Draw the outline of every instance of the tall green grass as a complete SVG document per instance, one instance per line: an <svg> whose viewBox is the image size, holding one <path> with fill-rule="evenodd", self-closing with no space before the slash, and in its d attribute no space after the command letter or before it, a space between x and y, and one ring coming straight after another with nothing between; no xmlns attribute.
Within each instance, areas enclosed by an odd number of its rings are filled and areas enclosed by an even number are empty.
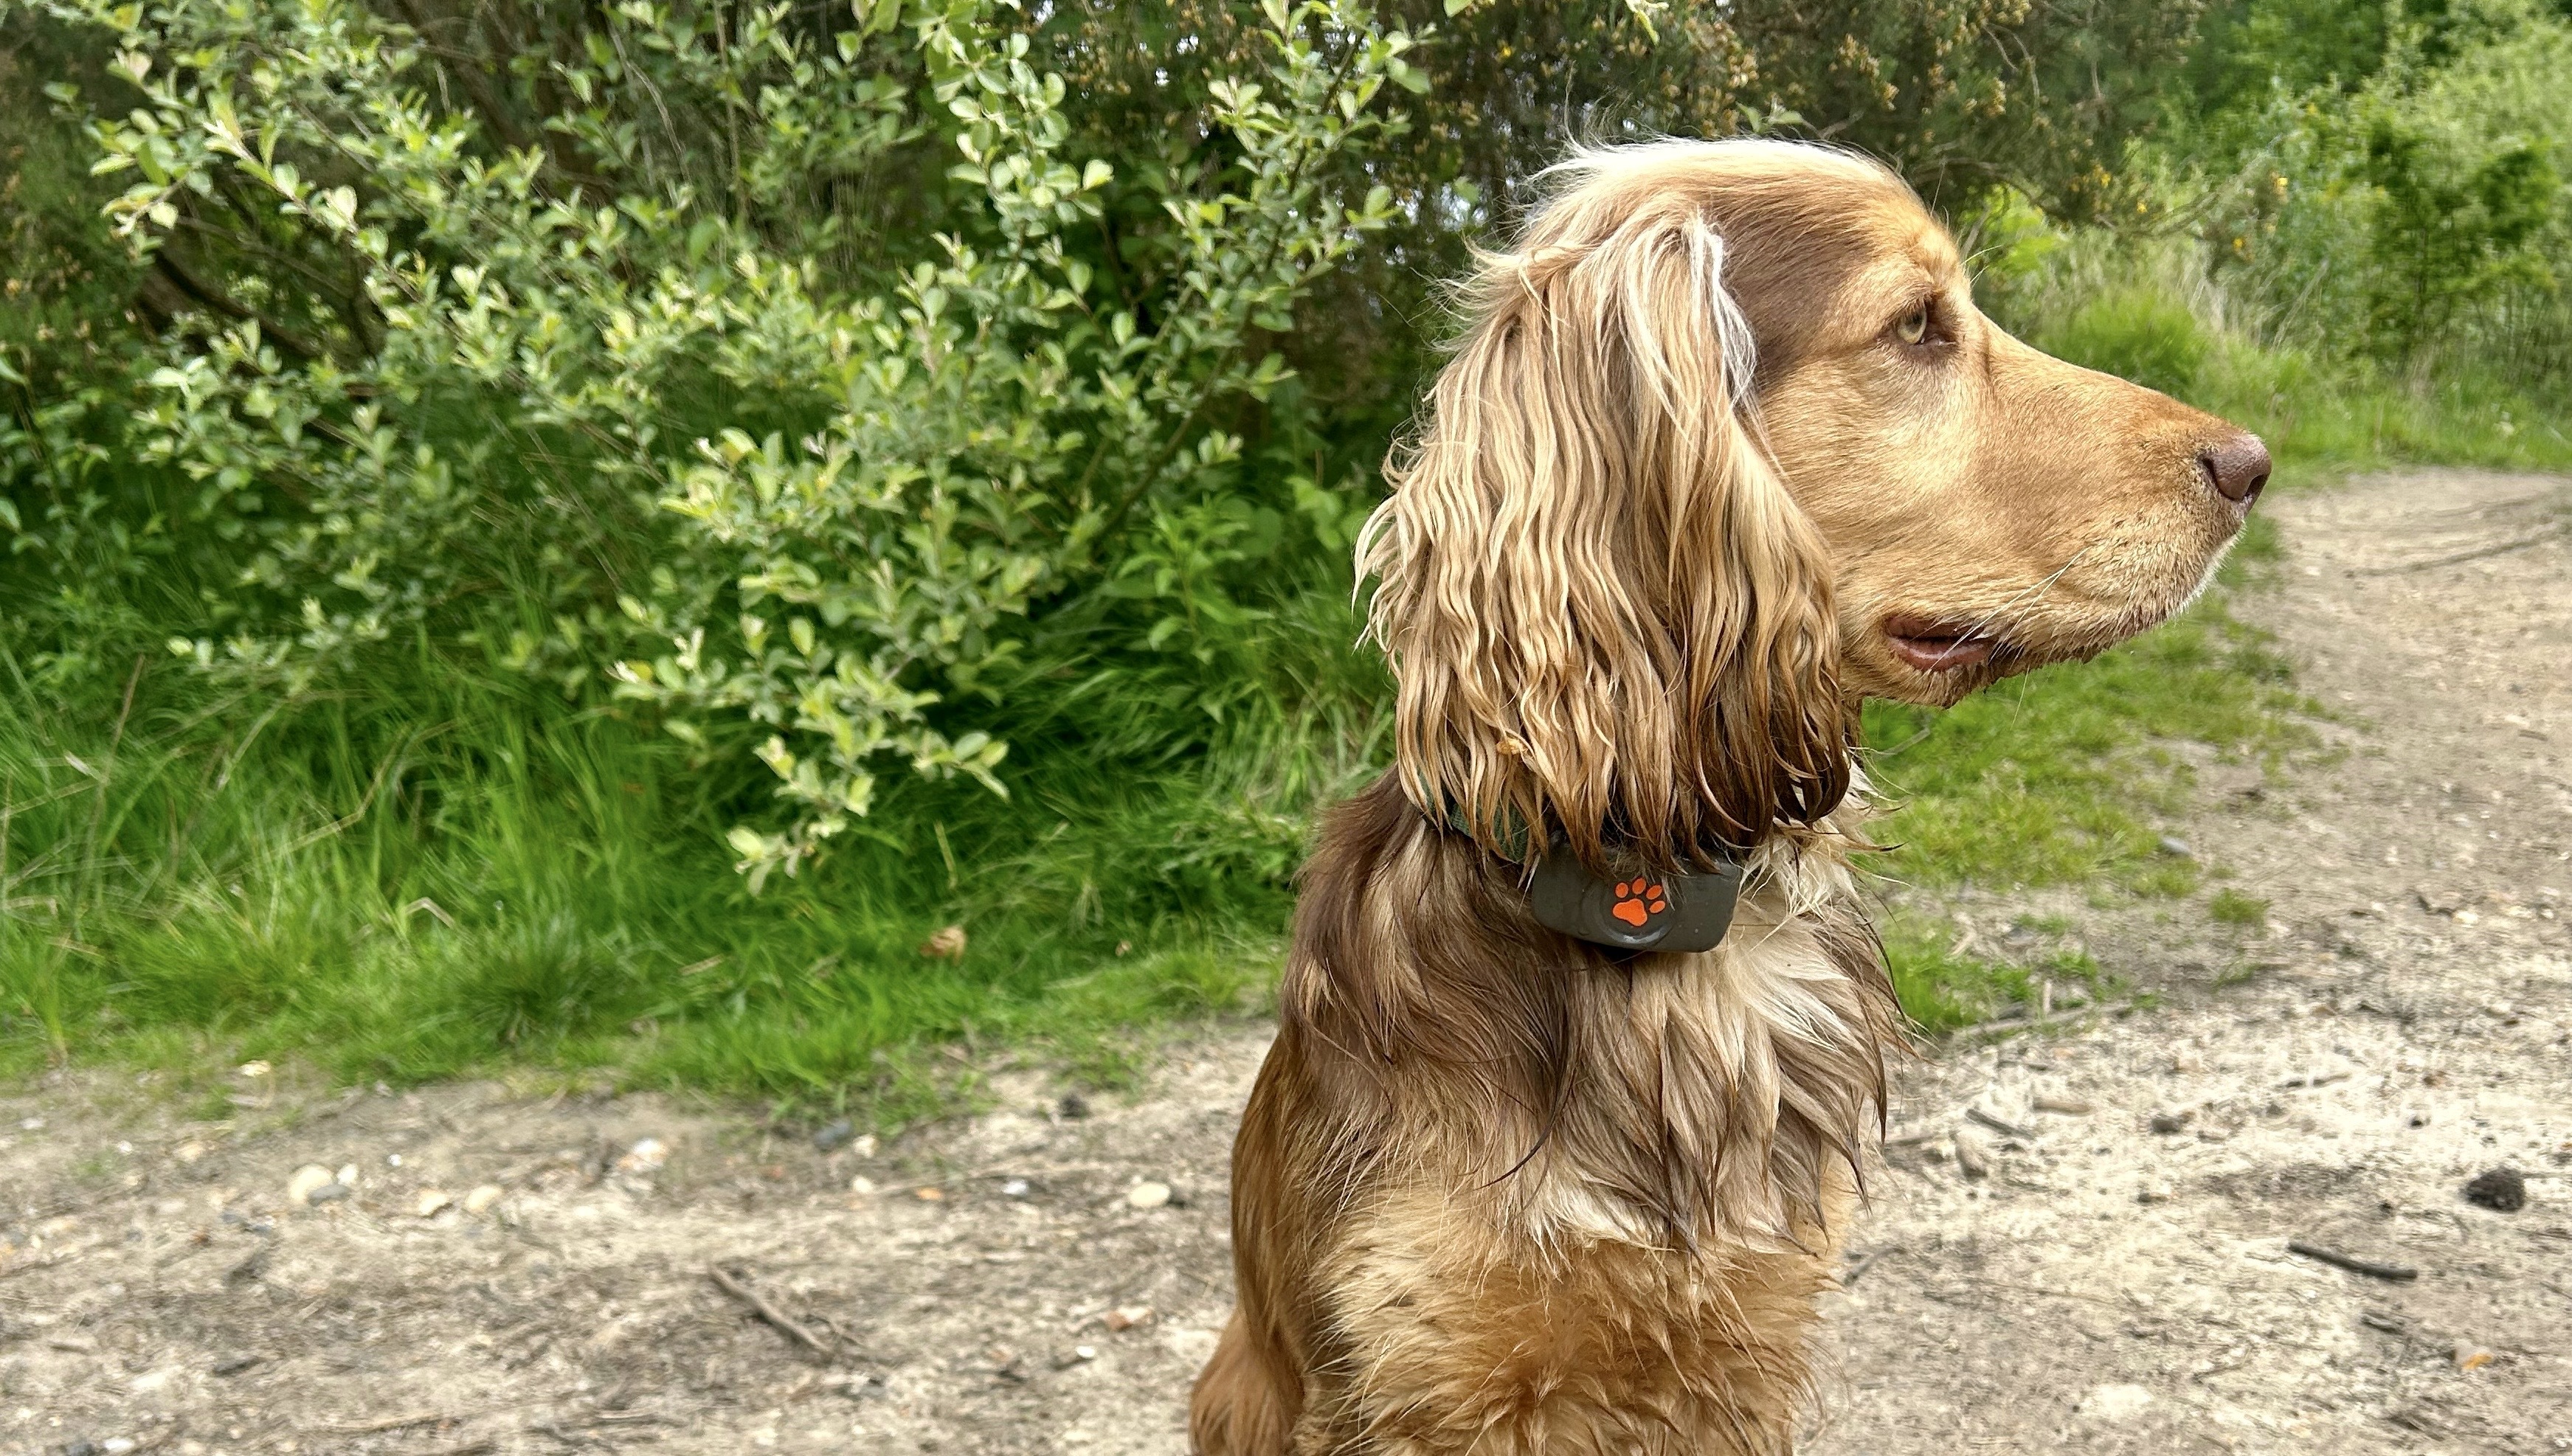
<svg viewBox="0 0 2572 1456"><path fill-rule="evenodd" d="M280 711L242 741L204 732L202 716L161 713L148 678L109 753L86 713L43 714L33 692L0 695L0 1067L79 1055L308 1061L338 1080L407 1082L511 1065L608 1074L618 1081L918 1109L941 1095L925 1046L961 1039L1042 1039L1101 1079L1122 1073L1136 1028L1244 1004L1287 906L1293 830L1246 823L1277 790L1277 765L1311 753L1251 753L1268 771L1250 781L1202 771L1026 782L1012 799L923 784L820 870L749 895L723 847L733 808L762 784L707 775L675 742L546 698L453 679L405 704L311 703ZM924 957L920 948L949 923L967 929L961 957Z"/></svg>

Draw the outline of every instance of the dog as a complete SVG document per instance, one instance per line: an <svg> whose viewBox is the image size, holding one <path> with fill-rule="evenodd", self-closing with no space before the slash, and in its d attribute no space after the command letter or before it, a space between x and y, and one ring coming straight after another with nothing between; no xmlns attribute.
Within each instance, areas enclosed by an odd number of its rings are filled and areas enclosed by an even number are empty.
<svg viewBox="0 0 2572 1456"><path fill-rule="evenodd" d="M1850 868L1867 848L1857 710L1867 696L1942 707L2015 672L2093 655L2179 611L2206 585L2269 474L2257 438L2156 392L2043 355L1978 312L1957 246L1897 176L1860 156L1812 145L1740 139L1585 150L1560 167L1512 250L1484 255L1460 296L1464 332L1387 472L1392 490L1359 546L1371 627L1397 682L1394 767L1326 818L1305 873L1272 1044L1234 1150L1232 1212L1238 1304L1192 1394L1191 1439L1202 1456L1431 1456L1435 1453L1787 1453L1811 1386L1810 1342L1905 1026ZM1631 926L1710 885L1731 898L1712 948L1635 949L1596 909Z"/></svg>

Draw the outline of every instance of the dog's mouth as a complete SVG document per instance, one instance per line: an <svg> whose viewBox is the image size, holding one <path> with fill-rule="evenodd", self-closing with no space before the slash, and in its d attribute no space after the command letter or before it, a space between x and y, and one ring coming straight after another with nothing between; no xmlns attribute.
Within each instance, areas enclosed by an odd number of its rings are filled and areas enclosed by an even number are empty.
<svg viewBox="0 0 2572 1456"><path fill-rule="evenodd" d="M2008 650L2006 641L1987 629L1961 626L1914 618L1893 618L1884 624L1882 632L1894 658L1923 674L1943 674L1985 665Z"/></svg>

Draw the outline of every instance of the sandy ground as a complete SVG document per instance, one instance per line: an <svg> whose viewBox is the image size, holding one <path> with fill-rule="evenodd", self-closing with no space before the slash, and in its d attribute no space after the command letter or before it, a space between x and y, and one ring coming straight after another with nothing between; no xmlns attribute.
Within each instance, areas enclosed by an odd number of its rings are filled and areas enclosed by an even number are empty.
<svg viewBox="0 0 2572 1456"><path fill-rule="evenodd" d="M2276 785L2245 766L2203 763L2204 810L2170 829L2271 906L2266 926L2219 927L2200 902L2098 911L2072 899L1961 898L1958 933L2000 952L2052 943L2033 920L2067 913L2103 963L2165 996L2159 1007L1942 1048L1904 1070L1886 1160L1828 1314L1826 1395L1806 1449L1857 1456L1973 1450L2450 1452L2572 1451L2572 481L2435 472L2277 502L2291 553L2281 584L2247 609L2281 632L2343 752ZM563 1450L1177 1453L1184 1388L1228 1305L1224 1154L1266 1032L1242 1026L1182 1047L1143 1098L1067 1101L1041 1070L998 1075L992 1113L823 1153L804 1130L641 1096L533 1100L490 1085L340 1093L246 1077L231 1122L189 1122L148 1084L87 1072L0 1094L0 1452L558 1452ZM2459 1196L2468 1178L2503 1165L2527 1174L2525 1208L2495 1213ZM2288 1239L2417 1272L2386 1281L2289 1252Z"/></svg>

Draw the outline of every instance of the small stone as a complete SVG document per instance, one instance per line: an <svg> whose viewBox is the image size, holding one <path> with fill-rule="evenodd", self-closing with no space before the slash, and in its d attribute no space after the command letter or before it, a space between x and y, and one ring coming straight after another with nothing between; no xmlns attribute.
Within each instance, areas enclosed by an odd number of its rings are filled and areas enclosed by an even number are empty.
<svg viewBox="0 0 2572 1456"><path fill-rule="evenodd" d="M2166 1183L2150 1182L2140 1188L2137 1194L2137 1203L2146 1206L2156 1205L2169 1202L2174 1196L2171 1186Z"/></svg>
<svg viewBox="0 0 2572 1456"><path fill-rule="evenodd" d="M1149 1180L1136 1183L1125 1196L1125 1201L1130 1207L1140 1210L1150 1210L1162 1208L1171 1202L1173 1191L1168 1184Z"/></svg>
<svg viewBox="0 0 2572 1456"><path fill-rule="evenodd" d="M2462 1190L2463 1196L2470 1204L2504 1213L2515 1213L2524 1209L2527 1203L2526 1186L2523 1174L2512 1168L2504 1167L2487 1171L2467 1183Z"/></svg>
<svg viewBox="0 0 2572 1456"><path fill-rule="evenodd" d="M272 1252L271 1245L261 1244L227 1270L223 1280L228 1287L237 1287L256 1282L263 1278L270 1261Z"/></svg>
<svg viewBox="0 0 2572 1456"><path fill-rule="evenodd" d="M919 954L925 958L961 961L965 953L968 937L963 925L951 924L935 932L919 949Z"/></svg>
<svg viewBox="0 0 2572 1456"><path fill-rule="evenodd" d="M424 1189L417 1195L414 1205L414 1215L423 1218L431 1217L453 1206L454 1199L442 1190Z"/></svg>
<svg viewBox="0 0 2572 1456"><path fill-rule="evenodd" d="M636 1141L627 1152L616 1160L615 1167L617 1171L630 1174L646 1174L657 1171L667 1163L669 1149L658 1138L646 1137Z"/></svg>
<svg viewBox="0 0 2572 1456"><path fill-rule="evenodd" d="M352 1196L353 1191L348 1185L334 1181L314 1190L308 1195L308 1204L318 1207L346 1200Z"/></svg>
<svg viewBox="0 0 2572 1456"><path fill-rule="evenodd" d="M914 1194L915 1200L932 1203L943 1202L947 1196L943 1189L932 1186L926 1186L915 1189Z"/></svg>
<svg viewBox="0 0 2572 1456"><path fill-rule="evenodd" d="M832 1122L814 1133L813 1141L818 1151L826 1154L834 1152L853 1142L856 1136L853 1123L846 1118Z"/></svg>
<svg viewBox="0 0 2572 1456"><path fill-rule="evenodd" d="M2158 847L2162 853L2178 858L2195 858L2192 845L2185 839L2176 836L2164 835L2159 838Z"/></svg>
<svg viewBox="0 0 2572 1456"><path fill-rule="evenodd" d="M218 1358L210 1368L212 1374L223 1377L233 1376L244 1372L261 1363L264 1357L256 1353L238 1353Z"/></svg>
<svg viewBox="0 0 2572 1456"><path fill-rule="evenodd" d="M1989 1177L1992 1167L1992 1151L1989 1141L1977 1133L1961 1132L1954 1138L1954 1151L1959 1171L1969 1180L1981 1180Z"/></svg>
<svg viewBox="0 0 2572 1456"><path fill-rule="evenodd" d="M1005 1181L1000 1188L1000 1193L1004 1196L1012 1199L1025 1197L1029 1191L1029 1183L1024 1179L1014 1178Z"/></svg>
<svg viewBox="0 0 2572 1456"><path fill-rule="evenodd" d="M114 1437L103 1443L100 1449L109 1456L123 1456L138 1449L139 1442L130 1437Z"/></svg>
<svg viewBox="0 0 2572 1456"><path fill-rule="evenodd" d="M2491 1364L2498 1358L2495 1351L2460 1340L2453 1348L2452 1354L2457 1369L2461 1372L2470 1372Z"/></svg>
<svg viewBox="0 0 2572 1456"><path fill-rule="evenodd" d="M258 1079L268 1077L273 1071L272 1065L264 1060L253 1060L240 1065L237 1070L239 1076L250 1079Z"/></svg>
<svg viewBox="0 0 2572 1456"><path fill-rule="evenodd" d="M2106 1384L2095 1388L2079 1403L2078 1414L2096 1420L2115 1423L2133 1420L2155 1401L2154 1393L2143 1386L2132 1384Z"/></svg>
<svg viewBox="0 0 2572 1456"><path fill-rule="evenodd" d="M192 1166L204 1158L208 1150L205 1144L193 1140L182 1144L172 1152L174 1160L184 1166Z"/></svg>
<svg viewBox="0 0 2572 1456"><path fill-rule="evenodd" d="M872 1159L878 1152L878 1138L871 1133L858 1137L850 1146L850 1151L854 1157L861 1159Z"/></svg>
<svg viewBox="0 0 2572 1456"><path fill-rule="evenodd" d="M496 1185L486 1184L470 1190L462 1202L462 1208L467 1214L478 1216L488 1212L504 1198L504 1191Z"/></svg>
<svg viewBox="0 0 2572 1456"><path fill-rule="evenodd" d="M2034 1111L2069 1116L2090 1116L2095 1110L2094 1105L2086 1100L2056 1096L2039 1096L2032 1101Z"/></svg>
<svg viewBox="0 0 2572 1456"><path fill-rule="evenodd" d="M1103 1316L1103 1323L1110 1332L1119 1332L1139 1326L1151 1320L1156 1312L1149 1304L1114 1307Z"/></svg>
<svg viewBox="0 0 2572 1456"><path fill-rule="evenodd" d="M335 1182L330 1171L318 1165L305 1165L290 1178L286 1191L288 1203L292 1205L307 1205L315 1192Z"/></svg>
<svg viewBox="0 0 2572 1456"><path fill-rule="evenodd" d="M1076 1093L1066 1093L1058 1100L1056 1111L1062 1120L1081 1120L1090 1117L1090 1110L1084 1099Z"/></svg>
<svg viewBox="0 0 2572 1456"><path fill-rule="evenodd" d="M848 1191L859 1196L874 1196L878 1191L878 1186L871 1178L861 1175L851 1179Z"/></svg>
<svg viewBox="0 0 2572 1456"><path fill-rule="evenodd" d="M346 1164L341 1166L334 1176L333 1181L348 1189L353 1190L358 1186L359 1178L357 1168L352 1164Z"/></svg>
<svg viewBox="0 0 2572 1456"><path fill-rule="evenodd" d="M2148 1121L2149 1130L2156 1135L2175 1135L2187 1129L2193 1114L2183 1111L2167 1111L2153 1114Z"/></svg>

